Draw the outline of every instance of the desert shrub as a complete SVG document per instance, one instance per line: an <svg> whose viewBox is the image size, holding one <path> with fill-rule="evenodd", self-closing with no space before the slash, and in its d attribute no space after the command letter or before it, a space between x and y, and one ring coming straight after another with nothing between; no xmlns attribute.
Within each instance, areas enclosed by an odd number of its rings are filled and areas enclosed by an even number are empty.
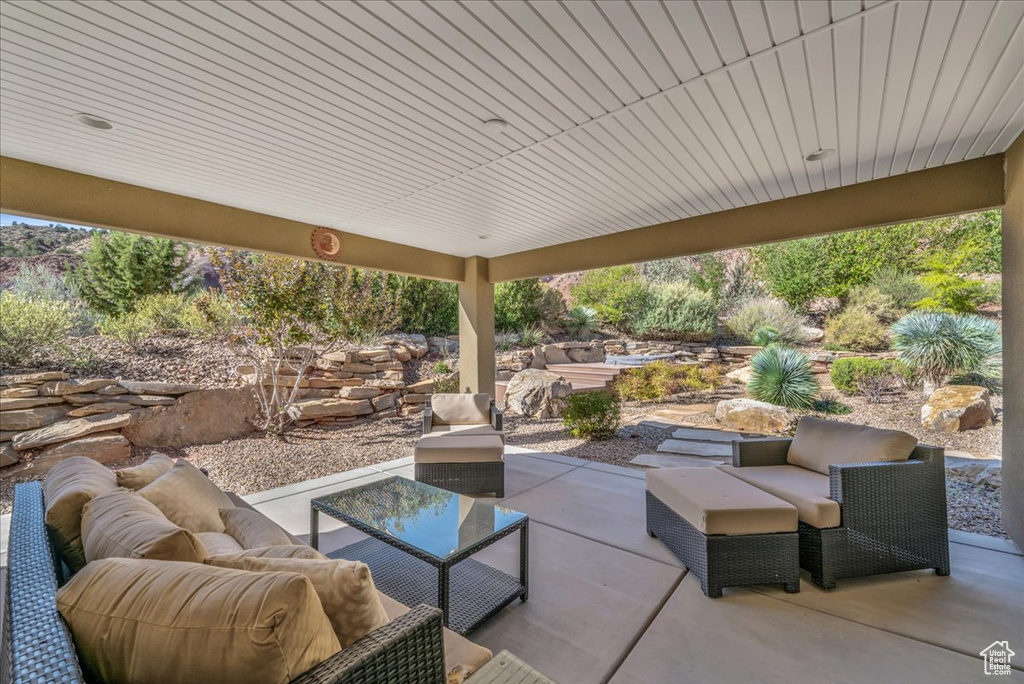
<svg viewBox="0 0 1024 684"><path fill-rule="evenodd" d="M504 331L516 330L539 323L542 316L541 308L545 287L536 277L521 280L498 283L494 288L495 311L495 328Z"/></svg>
<svg viewBox="0 0 1024 684"><path fill-rule="evenodd" d="M871 284L857 285L850 289L847 301L847 307L857 307L865 310L877 318L880 322L888 324L894 322L910 310L898 307L892 297L885 293L879 288Z"/></svg>
<svg viewBox="0 0 1024 684"><path fill-rule="evenodd" d="M726 287L721 296L719 303L720 309L725 310L734 306L739 302L764 297L766 293L763 283L756 277L749 253L744 252L735 256L728 270L728 281Z"/></svg>
<svg viewBox="0 0 1024 684"><path fill-rule="evenodd" d="M912 310L916 303L928 296L931 291L918 278L916 274L891 267L884 267L873 273L867 284L889 298L893 307L902 315Z"/></svg>
<svg viewBox="0 0 1024 684"><path fill-rule="evenodd" d="M910 385L914 379L913 371L904 363L897 359L879 359L854 357L838 359L831 364L830 371L831 379L837 390L847 394L854 394L858 393L869 394Z"/></svg>
<svg viewBox="0 0 1024 684"><path fill-rule="evenodd" d="M629 315L646 294L647 286L641 279L636 268L632 266L620 266L593 270L585 273L579 283L573 285L570 289L570 293L576 305L581 305L591 308L595 311L600 322L617 327L626 323Z"/></svg>
<svg viewBox="0 0 1024 684"><path fill-rule="evenodd" d="M1002 339L998 324L994 321L973 315L960 315L936 312L912 312L893 325L893 346L902 361L920 377L933 386L938 386L952 376L971 377L997 385L1001 375Z"/></svg>
<svg viewBox="0 0 1024 684"><path fill-rule="evenodd" d="M678 339L696 341L706 341L714 336L717 324L717 307L712 295L687 283L652 286L644 297L640 298L628 317L629 327L634 333L642 337L656 337L662 339Z"/></svg>
<svg viewBox="0 0 1024 684"><path fill-rule="evenodd" d="M672 364L666 361L657 361L637 367L626 368L615 380L614 389L623 400L648 401L661 400L678 393L689 392L711 391L721 386L722 382L721 367L716 365L706 366Z"/></svg>
<svg viewBox="0 0 1024 684"><path fill-rule="evenodd" d="M404 300L404 291L393 287L393 279L387 274L377 271L344 267L328 266L322 277L332 281L344 303L344 308L333 308L331 312L332 322L344 338L362 345L372 345L383 334L397 330L402 324L401 310Z"/></svg>
<svg viewBox="0 0 1024 684"><path fill-rule="evenodd" d="M399 315L401 329L430 336L445 336L458 333L458 287L456 283L406 276L392 275L388 277L389 288L400 293Z"/></svg>
<svg viewBox="0 0 1024 684"><path fill-rule="evenodd" d="M80 334L91 334L96 327L96 317L89 309L87 305L72 288L65 277L55 273L43 264L22 264L9 282L7 289L13 294L23 296L35 300L43 300L68 303L68 313L73 323L73 332Z"/></svg>
<svg viewBox="0 0 1024 684"><path fill-rule="evenodd" d="M686 281L692 268L685 256L645 262L637 265L640 274L643 279L652 284L667 284Z"/></svg>
<svg viewBox="0 0 1024 684"><path fill-rule="evenodd" d="M576 306L569 310L566 315L565 322L565 328L568 333L574 337L581 339L589 338L597 329L597 312L592 308L585 306Z"/></svg>
<svg viewBox="0 0 1024 684"><path fill-rule="evenodd" d="M1001 225L1001 213L998 209L984 212L934 219L922 223L921 226L932 250L966 254L961 264L964 272L975 273L997 274L1001 272L1002 256Z"/></svg>
<svg viewBox="0 0 1024 684"><path fill-rule="evenodd" d="M774 331L779 341L790 343L800 342L805 338L802 331L803 319L783 300L761 297L740 302L728 315L725 322L726 327L730 334L742 342L753 344L758 332L765 328L769 328Z"/></svg>
<svg viewBox="0 0 1024 684"><path fill-rule="evenodd" d="M778 330L770 326L761 326L754 334L749 343L755 346L767 346L773 343L781 342Z"/></svg>
<svg viewBox="0 0 1024 684"><path fill-rule="evenodd" d="M563 331L567 314L567 307L565 299L560 291L548 286L544 286L542 296L539 303L540 313L540 325L543 331L553 335Z"/></svg>
<svg viewBox="0 0 1024 684"><path fill-rule="evenodd" d="M192 303L198 314L198 327L192 331L204 336L221 336L229 334L233 331L237 323L237 317L231 302L228 298L218 291L210 289L205 291L196 297Z"/></svg>
<svg viewBox="0 0 1024 684"><path fill-rule="evenodd" d="M451 373L445 376L435 379L434 384L434 393L443 394L459 393L460 389L459 373Z"/></svg>
<svg viewBox="0 0 1024 684"><path fill-rule="evenodd" d="M509 333L499 333L495 334L495 349L498 351L507 353L513 351L516 347L519 341L519 335L510 331Z"/></svg>
<svg viewBox="0 0 1024 684"><path fill-rule="evenodd" d="M541 344L545 341L545 334L538 326L526 326L520 330L518 334L519 340L519 344L524 347L534 347Z"/></svg>
<svg viewBox="0 0 1024 684"><path fill-rule="evenodd" d="M698 289L710 295L716 305L721 305L728 287L730 279L730 272L724 257L719 253L706 253L693 257L694 263L685 280Z"/></svg>
<svg viewBox="0 0 1024 684"><path fill-rule="evenodd" d="M779 345L773 345L763 349L752 357L750 365L752 369L751 380L747 386L751 396L758 400L792 408L807 408L811 407L818 388L813 375L811 360L806 354L796 349Z"/></svg>
<svg viewBox="0 0 1024 684"><path fill-rule="evenodd" d="M930 294L916 303L916 307L928 311L955 313L974 313L980 305L999 299L995 289L985 282L966 275L965 264L973 258L969 250L952 253L935 253L922 261L926 271L920 276L920 280Z"/></svg>
<svg viewBox="0 0 1024 684"><path fill-rule="evenodd" d="M566 406L563 412L563 422L571 435L580 438L601 440L613 437L621 421L621 411L619 399L614 393L602 391L590 391L570 395L566 400Z"/></svg>
<svg viewBox="0 0 1024 684"><path fill-rule="evenodd" d="M836 395L829 393L823 393L820 397L814 400L812 404L812 409L817 412L832 415L845 415L850 413L854 410L848 405L843 403Z"/></svg>
<svg viewBox="0 0 1024 684"><path fill-rule="evenodd" d="M441 375L451 373L452 369L450 365L444 360L440 360L431 365L431 369L434 374Z"/></svg>
<svg viewBox="0 0 1024 684"><path fill-rule="evenodd" d="M170 334L197 331L202 328L202 317L189 298L179 293L164 293L146 296L137 303L133 313L148 323L154 333L163 334Z"/></svg>
<svg viewBox="0 0 1024 684"><path fill-rule="evenodd" d="M875 351L885 349L888 345L887 329L876 315L863 306L851 306L828 319L825 326L824 347L831 350Z"/></svg>
<svg viewBox="0 0 1024 684"><path fill-rule="evenodd" d="M30 360L46 358L65 349L66 340L75 327L70 306L67 302L29 296L3 291L0 295L0 366L19 364Z"/></svg>
<svg viewBox="0 0 1024 684"><path fill-rule="evenodd" d="M108 316L102 319L98 326L99 332L105 336L114 339L131 348L136 350L141 348L145 342L159 332L150 318L138 312L131 312L116 316Z"/></svg>

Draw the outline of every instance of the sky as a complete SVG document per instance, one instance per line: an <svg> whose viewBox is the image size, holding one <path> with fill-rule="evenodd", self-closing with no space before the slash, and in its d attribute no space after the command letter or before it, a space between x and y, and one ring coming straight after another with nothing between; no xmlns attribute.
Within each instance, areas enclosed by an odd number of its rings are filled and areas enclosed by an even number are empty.
<svg viewBox="0 0 1024 684"><path fill-rule="evenodd" d="M0 213L0 225L9 225L14 222L44 225L48 225L51 221L40 219L25 217L4 213ZM89 229L90 227L73 224L61 224L72 228Z"/></svg>

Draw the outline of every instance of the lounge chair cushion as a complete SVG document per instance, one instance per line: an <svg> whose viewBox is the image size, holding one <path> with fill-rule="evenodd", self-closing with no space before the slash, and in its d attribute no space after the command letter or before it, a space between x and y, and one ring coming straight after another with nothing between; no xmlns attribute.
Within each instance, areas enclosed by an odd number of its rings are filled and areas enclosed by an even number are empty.
<svg viewBox="0 0 1024 684"><path fill-rule="evenodd" d="M465 436L457 434L433 433L419 437L414 449L414 463L461 463L502 462L504 448L501 438L496 434L488 436Z"/></svg>
<svg viewBox="0 0 1024 684"><path fill-rule="evenodd" d="M256 572L295 572L303 575L311 581L342 648L346 647L385 624L388 620L367 565L361 562L330 559L321 560L248 557L243 560L243 569Z"/></svg>
<svg viewBox="0 0 1024 684"><path fill-rule="evenodd" d="M225 526L226 533L230 535L240 544L243 549L249 549L292 544L291 540L283 529L260 512L247 508L229 507L220 510L221 518Z"/></svg>
<svg viewBox="0 0 1024 684"><path fill-rule="evenodd" d="M134 490L142 489L170 470L174 465L174 460L165 454L155 453L140 465L116 471L117 482L119 486Z"/></svg>
<svg viewBox="0 0 1024 684"><path fill-rule="evenodd" d="M467 424L463 425L433 425L429 434L440 434L464 436L496 436L500 437L503 434L496 430L489 424Z"/></svg>
<svg viewBox="0 0 1024 684"><path fill-rule="evenodd" d="M118 488L115 473L98 462L83 456L74 456L60 462L50 470L43 485L45 508L44 520L53 541L71 571L76 572L85 565L86 559L81 536L83 507L96 496Z"/></svg>
<svg viewBox="0 0 1024 684"><path fill-rule="evenodd" d="M170 521L150 502L131 490L117 488L94 498L85 505L82 518L82 537L86 560L90 562L108 558L131 558L202 563L207 554L205 547L193 534Z"/></svg>
<svg viewBox="0 0 1024 684"><path fill-rule="evenodd" d="M793 532L797 530L797 512L794 506L764 491L709 467L655 468L646 472L647 490L698 530L706 534L722 534L727 535Z"/></svg>
<svg viewBox="0 0 1024 684"><path fill-rule="evenodd" d="M841 517L839 504L830 498L830 480L828 476L797 466L772 466L736 467L729 465L719 465L718 469L757 487L791 504L796 507L800 521L818 528L828 528L840 526Z"/></svg>
<svg viewBox="0 0 1024 684"><path fill-rule="evenodd" d="M449 684L457 684L488 662L492 657L491 651L470 641L464 637L444 627L443 633L446 669ZM389 620L393 620L409 611L408 607L393 599L385 594L379 593L380 599Z"/></svg>
<svg viewBox="0 0 1024 684"><path fill-rule="evenodd" d="M202 681L223 684L285 684L340 650L340 646L309 579L292 572L255 573L196 564L162 561L110 559L90 563L57 592L57 608L68 624L82 665L94 681L130 684L195 684Z"/></svg>
<svg viewBox="0 0 1024 684"><path fill-rule="evenodd" d="M202 544L206 552L205 558L223 556L230 556L245 551L235 538L226 533L208 532L195 533L195 536Z"/></svg>
<svg viewBox="0 0 1024 684"><path fill-rule="evenodd" d="M429 399L432 412L432 425L455 425L488 424L490 420L490 396L486 394L435 394Z"/></svg>
<svg viewBox="0 0 1024 684"><path fill-rule="evenodd" d="M809 469L825 475L829 475L829 465L838 464L886 461L907 461L917 444L917 439L912 435L902 431L881 429L812 417L804 417L799 420L796 433L788 451L787 460L789 464Z"/></svg>
<svg viewBox="0 0 1024 684"><path fill-rule="evenodd" d="M205 558L204 563L216 566L237 569L245 569L245 560L251 558L280 558L321 560L328 558L318 551L307 545L294 545L255 548L224 555L209 555Z"/></svg>
<svg viewBox="0 0 1024 684"><path fill-rule="evenodd" d="M225 527L219 512L220 508L229 508L233 506L231 500L196 467L185 459L179 459L172 468L149 485L139 490L139 494L147 499L163 512L166 517L177 525L194 533L201 532L225 532Z"/></svg>

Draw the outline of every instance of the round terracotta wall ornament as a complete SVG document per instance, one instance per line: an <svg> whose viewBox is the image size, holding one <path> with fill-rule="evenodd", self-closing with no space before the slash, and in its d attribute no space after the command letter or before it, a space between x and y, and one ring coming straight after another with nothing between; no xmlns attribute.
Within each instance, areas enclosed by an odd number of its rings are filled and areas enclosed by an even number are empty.
<svg viewBox="0 0 1024 684"><path fill-rule="evenodd" d="M328 260L336 260L340 257L342 250L342 242L339 234L327 228L317 228L312 232L311 239L312 246L317 255L323 259Z"/></svg>

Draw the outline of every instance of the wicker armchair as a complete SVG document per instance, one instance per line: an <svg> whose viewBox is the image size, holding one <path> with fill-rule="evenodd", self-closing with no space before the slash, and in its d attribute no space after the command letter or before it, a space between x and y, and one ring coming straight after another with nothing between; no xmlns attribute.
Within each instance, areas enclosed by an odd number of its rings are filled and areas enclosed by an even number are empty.
<svg viewBox="0 0 1024 684"><path fill-rule="evenodd" d="M819 528L799 522L800 566L811 574L813 583L826 589L834 588L840 578L931 568L941 577L950 573L944 462L944 449L918 444L907 461L829 465L830 498L840 504L841 523L835 528ZM786 466L791 438L762 438L733 441L733 467Z"/></svg>
<svg viewBox="0 0 1024 684"><path fill-rule="evenodd" d="M56 592L64 577L64 569L48 539L44 521L42 489L38 481L16 485L10 531L0 680L14 684L38 684L44 682L60 682L64 684L83 684L88 681L83 674L69 630L56 609ZM446 681L442 621L442 612L437 608L421 605L383 626L294 679L294 684L385 684L396 682L416 684L442 684Z"/></svg>
<svg viewBox="0 0 1024 684"><path fill-rule="evenodd" d="M454 492L466 494L492 492L499 498L504 497L504 469L503 454L504 438L502 413L493 400L484 394L438 394L424 407L421 439L416 446L414 460L414 476L416 480ZM447 411L452 412L453 401L462 414L475 414L472 421L461 420L456 424L439 420L433 405L434 400L447 402ZM488 455L480 457L455 458L455 454L466 449L477 452L486 451ZM425 458L423 454L429 447L435 456Z"/></svg>

